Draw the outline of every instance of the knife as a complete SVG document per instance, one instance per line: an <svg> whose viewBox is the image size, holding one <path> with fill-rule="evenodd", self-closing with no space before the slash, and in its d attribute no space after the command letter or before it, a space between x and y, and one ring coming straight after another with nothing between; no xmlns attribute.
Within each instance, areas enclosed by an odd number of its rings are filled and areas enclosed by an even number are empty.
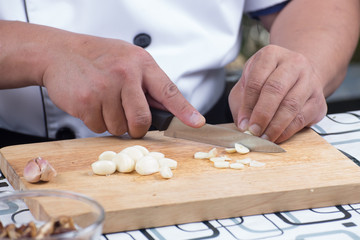
<svg viewBox="0 0 360 240"><path fill-rule="evenodd" d="M206 124L199 128L188 127L172 114L169 112L151 108L152 118L152 126L160 131L164 131L164 136L179 138L200 142L230 148L234 147L235 143L239 143L256 152L270 152L272 153L285 152L285 150L276 144L262 138L241 132L237 130L217 125Z"/></svg>

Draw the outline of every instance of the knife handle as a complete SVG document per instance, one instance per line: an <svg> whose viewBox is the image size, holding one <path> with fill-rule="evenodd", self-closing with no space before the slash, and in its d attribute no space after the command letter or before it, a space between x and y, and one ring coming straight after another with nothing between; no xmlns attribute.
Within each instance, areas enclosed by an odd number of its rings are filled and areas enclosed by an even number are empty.
<svg viewBox="0 0 360 240"><path fill-rule="evenodd" d="M173 114L167 111L165 111L153 108L150 108L152 116L152 126L156 128L157 130L162 131L166 130L170 124L174 116Z"/></svg>

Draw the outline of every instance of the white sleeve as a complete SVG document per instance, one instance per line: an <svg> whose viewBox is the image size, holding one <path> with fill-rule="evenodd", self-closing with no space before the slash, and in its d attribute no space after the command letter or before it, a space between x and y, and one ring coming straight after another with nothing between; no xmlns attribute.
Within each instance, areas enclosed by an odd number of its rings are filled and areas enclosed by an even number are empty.
<svg viewBox="0 0 360 240"><path fill-rule="evenodd" d="M245 0L244 12L249 13L247 12L252 12L268 8L280 3L288 1L286 0Z"/></svg>

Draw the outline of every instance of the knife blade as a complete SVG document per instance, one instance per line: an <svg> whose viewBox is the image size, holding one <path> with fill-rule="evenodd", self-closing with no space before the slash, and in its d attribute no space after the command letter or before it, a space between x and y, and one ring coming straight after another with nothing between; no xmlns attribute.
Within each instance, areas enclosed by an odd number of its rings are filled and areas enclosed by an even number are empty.
<svg viewBox="0 0 360 240"><path fill-rule="evenodd" d="M164 111L152 108L151 110L152 116L152 126L160 131L164 131L164 135L169 137L180 138L200 142L224 147L233 148L235 143L239 143L256 152L270 152L272 153L285 152L285 150L276 144L267 140L233 129L217 125L206 124L199 128L195 128L187 126L169 112Z"/></svg>

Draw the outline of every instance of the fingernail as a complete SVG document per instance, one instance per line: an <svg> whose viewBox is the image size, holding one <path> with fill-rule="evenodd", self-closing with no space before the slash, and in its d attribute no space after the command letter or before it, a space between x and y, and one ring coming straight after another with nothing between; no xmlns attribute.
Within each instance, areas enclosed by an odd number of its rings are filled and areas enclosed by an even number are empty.
<svg viewBox="0 0 360 240"><path fill-rule="evenodd" d="M258 136L261 134L261 129L259 125L255 124L254 124L250 126L249 129L249 130L253 135Z"/></svg>
<svg viewBox="0 0 360 240"><path fill-rule="evenodd" d="M205 122L205 118L198 112L194 111L191 116L190 118L190 122L195 126L199 126L199 127L203 125Z"/></svg>
<svg viewBox="0 0 360 240"><path fill-rule="evenodd" d="M248 121L249 123L248 119L244 119L240 122L239 127L241 131L246 131L248 127Z"/></svg>

